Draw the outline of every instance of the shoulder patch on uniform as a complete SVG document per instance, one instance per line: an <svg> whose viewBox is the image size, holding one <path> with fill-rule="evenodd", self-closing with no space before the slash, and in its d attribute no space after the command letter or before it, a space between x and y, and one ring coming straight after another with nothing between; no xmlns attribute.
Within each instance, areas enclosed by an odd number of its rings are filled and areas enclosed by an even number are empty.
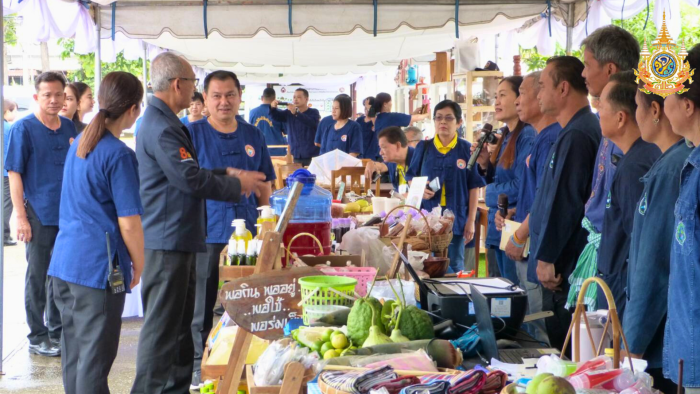
<svg viewBox="0 0 700 394"><path fill-rule="evenodd" d="M255 149L250 145L246 145L245 147L245 151L248 156L250 157L254 157L255 155Z"/></svg>
<svg viewBox="0 0 700 394"><path fill-rule="evenodd" d="M459 169L463 169L466 168L466 162L462 159L458 159L456 164Z"/></svg>
<svg viewBox="0 0 700 394"><path fill-rule="evenodd" d="M686 239L685 224L681 221L680 221L677 226L675 237L676 241L682 246L684 243Z"/></svg>
<svg viewBox="0 0 700 394"><path fill-rule="evenodd" d="M179 154L181 159L181 162L192 161L193 159L191 154L183 147L182 146L179 150Z"/></svg>
<svg viewBox="0 0 700 394"><path fill-rule="evenodd" d="M609 190L608 193L606 200L606 209L611 207L611 193Z"/></svg>
<svg viewBox="0 0 700 394"><path fill-rule="evenodd" d="M554 165L556 152L555 151L552 155L549 165L549 168L552 169L554 168Z"/></svg>
<svg viewBox="0 0 700 394"><path fill-rule="evenodd" d="M341 141L346 142L347 140L347 135L342 135L341 137Z"/></svg>
<svg viewBox="0 0 700 394"><path fill-rule="evenodd" d="M647 193L644 193L639 205L638 211L641 215L645 215L648 206L647 199Z"/></svg>

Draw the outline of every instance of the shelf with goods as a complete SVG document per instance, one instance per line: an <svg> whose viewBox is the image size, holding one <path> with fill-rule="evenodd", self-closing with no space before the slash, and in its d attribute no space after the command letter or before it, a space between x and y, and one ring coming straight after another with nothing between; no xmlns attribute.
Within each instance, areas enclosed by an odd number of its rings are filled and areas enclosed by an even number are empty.
<svg viewBox="0 0 700 394"><path fill-rule="evenodd" d="M499 82L503 77L503 72L499 71L471 71L466 73L452 74L452 81L454 89L454 100L462 106L465 123L465 129L473 132L467 132L465 136L471 143L478 138L478 134L485 123L491 123L495 128L498 127L494 118L495 112L495 94Z"/></svg>

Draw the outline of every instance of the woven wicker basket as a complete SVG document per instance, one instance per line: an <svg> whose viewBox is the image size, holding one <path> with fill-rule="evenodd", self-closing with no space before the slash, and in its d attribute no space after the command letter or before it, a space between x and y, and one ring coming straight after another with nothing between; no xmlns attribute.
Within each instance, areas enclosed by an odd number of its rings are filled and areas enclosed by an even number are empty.
<svg viewBox="0 0 700 394"><path fill-rule="evenodd" d="M422 240L428 243L430 251L442 254L449 246L453 237L453 233L451 229L447 234L431 235L430 231L426 231L414 237L408 237L406 240L407 243L411 243L411 239L417 239ZM393 212L398 209L411 208L417 211L423 219L427 227L428 225L428 221L425 215L417 208L409 205L400 205L388 212L381 223L380 230L384 227L386 220L390 215ZM380 240L389 246L390 246L393 241L397 241L401 236L397 236L393 237L381 237Z"/></svg>

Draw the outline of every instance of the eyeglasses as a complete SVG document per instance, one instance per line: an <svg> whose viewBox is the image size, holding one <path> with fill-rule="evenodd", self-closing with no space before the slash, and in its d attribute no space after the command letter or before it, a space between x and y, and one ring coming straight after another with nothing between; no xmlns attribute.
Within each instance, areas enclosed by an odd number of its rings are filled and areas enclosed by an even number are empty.
<svg viewBox="0 0 700 394"><path fill-rule="evenodd" d="M444 116L437 115L439 116L434 117L435 122L437 122L438 123L443 121L444 120L449 123L456 120L457 119L453 116L447 115L449 116Z"/></svg>
<svg viewBox="0 0 700 394"><path fill-rule="evenodd" d="M184 80L187 81L192 81L194 85L198 85L199 83L199 78L192 78L180 77L177 77L173 78L169 78L168 81L172 81L178 79Z"/></svg>

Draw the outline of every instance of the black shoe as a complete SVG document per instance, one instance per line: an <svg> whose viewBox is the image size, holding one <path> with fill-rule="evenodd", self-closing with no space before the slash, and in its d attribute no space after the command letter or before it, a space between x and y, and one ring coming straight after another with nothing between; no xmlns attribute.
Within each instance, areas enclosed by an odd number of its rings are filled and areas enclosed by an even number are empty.
<svg viewBox="0 0 700 394"><path fill-rule="evenodd" d="M17 241L16 241L12 239L8 239L4 241L4 246L13 246L17 245Z"/></svg>
<svg viewBox="0 0 700 394"><path fill-rule="evenodd" d="M215 312L213 313L219 316L221 316L224 314L225 310L226 309L222 306L224 305L219 305L218 307L214 308L213 312Z"/></svg>
<svg viewBox="0 0 700 394"><path fill-rule="evenodd" d="M61 344L60 339L56 339L50 338L50 342L52 346L58 348L60 351L61 347Z"/></svg>
<svg viewBox="0 0 700 394"><path fill-rule="evenodd" d="M190 385L190 390L193 391L199 391L202 385L201 376L201 371L194 371L192 377L192 381Z"/></svg>
<svg viewBox="0 0 700 394"><path fill-rule="evenodd" d="M45 340L38 344L29 344L29 351L30 353L48 357L58 357L61 353L61 349L57 347L53 346L49 340Z"/></svg>

